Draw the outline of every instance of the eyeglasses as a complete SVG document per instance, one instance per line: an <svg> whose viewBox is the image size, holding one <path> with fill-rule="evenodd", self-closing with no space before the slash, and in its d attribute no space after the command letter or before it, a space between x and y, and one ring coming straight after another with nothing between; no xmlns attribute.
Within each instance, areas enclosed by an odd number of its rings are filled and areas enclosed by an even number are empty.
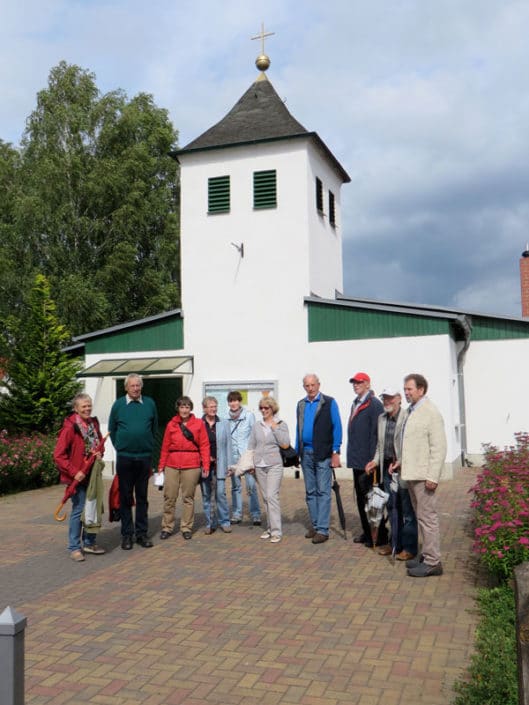
<svg viewBox="0 0 529 705"><path fill-rule="evenodd" d="M262 411L267 409L271 409L273 407L267 406L260 406L259 409L260 410Z"/></svg>

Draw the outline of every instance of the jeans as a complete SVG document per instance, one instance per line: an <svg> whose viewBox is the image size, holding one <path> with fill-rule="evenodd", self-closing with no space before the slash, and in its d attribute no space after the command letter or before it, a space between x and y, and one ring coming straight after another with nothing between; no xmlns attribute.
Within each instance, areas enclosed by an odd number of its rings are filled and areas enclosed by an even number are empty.
<svg viewBox="0 0 529 705"><path fill-rule="evenodd" d="M255 478L250 472L244 475L246 483L246 488L249 495L249 509L251 517L254 521L261 521L261 511L259 502L257 486ZM243 508L242 493L242 485L241 478L234 475L232 477L232 519L237 520L242 519Z"/></svg>
<svg viewBox="0 0 529 705"><path fill-rule="evenodd" d="M225 478L219 479L214 471L211 471L207 479L202 478L200 484L202 495L203 509L205 516L207 528L216 529L219 525L226 527L230 526L229 509L225 486ZM215 497L212 503L213 488L215 485Z"/></svg>
<svg viewBox="0 0 529 705"><path fill-rule="evenodd" d="M81 541L87 546L95 545L96 533L88 533L82 528L81 516L85 505L87 488L83 485L78 485L75 494L71 497L72 505L69 522L68 539L68 550L71 552L76 550L80 550L82 546Z"/></svg>
<svg viewBox="0 0 529 705"><path fill-rule="evenodd" d="M391 477L387 471L384 472L384 488L390 495L387 505L387 510L391 526L391 519L394 501L396 498L398 521L397 536L392 538L392 544L395 542L397 552L405 551L416 556L418 549L418 534L417 521L408 489L400 486L396 497L390 490Z"/></svg>
<svg viewBox="0 0 529 705"><path fill-rule="evenodd" d="M147 499L149 478L151 463L151 457L141 457L137 458L118 455L116 467L119 483L121 527L121 536L133 537L134 529L136 536L146 537L148 528L148 503ZM134 499L136 504L135 526L132 517L132 507Z"/></svg>
<svg viewBox="0 0 529 705"><path fill-rule="evenodd" d="M332 475L331 462L330 458L319 461L315 461L312 449L304 449L302 455L301 462L306 492L306 501L311 521L312 527L318 534L329 535L329 529L331 506L331 493Z"/></svg>

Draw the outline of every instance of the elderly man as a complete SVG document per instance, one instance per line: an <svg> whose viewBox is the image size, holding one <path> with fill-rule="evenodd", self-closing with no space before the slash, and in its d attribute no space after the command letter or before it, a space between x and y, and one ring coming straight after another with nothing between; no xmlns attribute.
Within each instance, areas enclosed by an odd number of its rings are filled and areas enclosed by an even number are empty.
<svg viewBox="0 0 529 705"><path fill-rule="evenodd" d="M414 373L406 376L404 380L404 392L409 405L402 438L402 478L407 482L412 502L422 536L422 556L407 561L408 575L412 577L427 577L441 575L443 571L441 562L439 521L436 504L436 492L445 460L447 447L443 420L441 414L427 397L428 382L422 375Z"/></svg>
<svg viewBox="0 0 529 705"><path fill-rule="evenodd" d="M320 382L316 374L305 374L303 381L306 396L298 402L297 409L296 448L300 456L306 491L306 501L312 525L305 535L306 539L311 539L313 544L319 544L328 541L331 505L332 468L340 467L340 450L342 439L342 429L338 406L334 399L320 392Z"/></svg>
<svg viewBox="0 0 529 705"><path fill-rule="evenodd" d="M122 549L129 550L133 548L133 536L135 532L137 545L147 548L152 547L153 543L148 536L148 481L150 473L155 435L158 428L158 419L156 406L153 399L142 395L143 380L138 374L128 374L124 383L126 395L116 400L111 409L108 426L112 442L117 454L116 466L119 483ZM135 497L136 507L135 524L132 518L132 506Z"/></svg>
<svg viewBox="0 0 529 705"><path fill-rule="evenodd" d="M398 529L392 540L397 560L406 561L414 558L417 553L417 522L406 483L399 478L402 444L402 431L407 413L401 409L401 395L396 388L386 387L380 395L383 403L384 413L379 416L378 423L377 446L375 457L365 467L367 473L372 473L376 467L380 468L384 489L390 496L387 506L388 514L396 509L398 520ZM389 545L384 545L377 551L381 555L390 555L393 551ZM392 479L397 480L398 484L398 490L397 494L391 494L390 487ZM394 508L393 502L397 503Z"/></svg>
<svg viewBox="0 0 529 705"><path fill-rule="evenodd" d="M347 462L347 467L352 469L359 516L361 521L362 533L353 539L355 543L363 543L368 547L372 547L371 528L365 510L365 487L362 483L366 465L374 457L377 444L377 438L378 418L383 411L382 404L375 396L370 387L371 383L370 377L364 372L357 372L349 381L353 386L355 397L352 405L348 423ZM385 527L381 527L377 541L377 545L385 545L387 541L387 534Z"/></svg>

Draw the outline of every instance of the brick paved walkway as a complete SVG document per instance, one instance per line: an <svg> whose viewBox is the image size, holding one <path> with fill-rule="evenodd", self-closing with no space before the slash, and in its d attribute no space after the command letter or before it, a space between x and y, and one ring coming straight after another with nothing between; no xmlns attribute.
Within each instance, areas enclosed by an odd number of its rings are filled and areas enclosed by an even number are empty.
<svg viewBox="0 0 529 705"><path fill-rule="evenodd" d="M303 705L355 704L370 705L438 705L452 702L452 684L470 661L475 623L473 598L478 579L470 552L468 491L476 472L467 469L440 487L445 575L439 578L408 579L404 567L340 536L333 504L333 532L327 544L315 546L303 538L306 516L302 480L285 479L282 491L285 540L276 546L259 540L260 529L243 524L230 534L203 535L203 519L199 515L193 540L185 543L180 536L159 542L161 494L151 487L151 526L156 547L125 552L119 548L119 528L111 524L102 532L99 542L109 550L105 556L88 556L85 563L75 564L66 553L66 527L53 521L52 513L63 492L58 486L0 499L0 612L8 604L26 616L26 705L180 705L274 705L281 702ZM340 481L350 528L357 529L351 480Z"/></svg>

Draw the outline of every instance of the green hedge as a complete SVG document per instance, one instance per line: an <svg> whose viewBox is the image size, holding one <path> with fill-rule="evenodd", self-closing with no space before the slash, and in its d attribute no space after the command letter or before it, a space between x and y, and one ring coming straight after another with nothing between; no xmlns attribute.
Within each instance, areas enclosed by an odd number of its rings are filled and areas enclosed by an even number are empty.
<svg viewBox="0 0 529 705"><path fill-rule="evenodd" d="M518 690L514 594L512 588L506 585L497 588L480 590L477 599L480 620L476 631L475 652L471 659L467 679L457 682L454 687L457 694L454 705L518 705Z"/></svg>
<svg viewBox="0 0 529 705"><path fill-rule="evenodd" d="M19 435L12 435L3 430L0 434L0 495L38 488L55 484L59 482L59 474L53 460L53 452L56 441L55 435L46 435L38 433Z"/></svg>

